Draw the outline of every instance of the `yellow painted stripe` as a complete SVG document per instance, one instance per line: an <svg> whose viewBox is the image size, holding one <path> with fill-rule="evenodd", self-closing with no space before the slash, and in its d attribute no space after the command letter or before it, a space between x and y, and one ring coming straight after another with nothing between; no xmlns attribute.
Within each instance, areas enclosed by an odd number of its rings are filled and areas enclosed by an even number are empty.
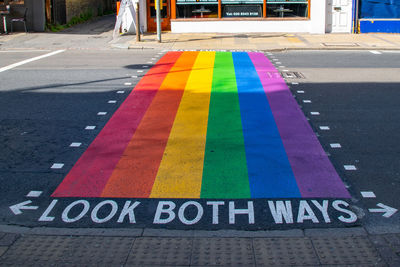
<svg viewBox="0 0 400 267"><path fill-rule="evenodd" d="M299 38L295 37L287 37L288 41L292 43L303 43Z"/></svg>
<svg viewBox="0 0 400 267"><path fill-rule="evenodd" d="M187 83L170 135L157 175L150 197L153 198L200 198L204 156L207 128L210 98L212 82L215 52L200 52L193 67Z"/></svg>

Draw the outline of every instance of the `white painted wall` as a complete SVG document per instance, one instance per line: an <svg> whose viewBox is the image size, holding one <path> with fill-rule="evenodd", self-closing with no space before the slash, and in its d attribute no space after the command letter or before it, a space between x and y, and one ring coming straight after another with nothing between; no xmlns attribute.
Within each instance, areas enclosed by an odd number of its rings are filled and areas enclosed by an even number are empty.
<svg viewBox="0 0 400 267"><path fill-rule="evenodd" d="M202 33L208 32L227 33L239 33L262 32L304 32L321 34L325 33L326 4L324 0L311 0L311 9L310 20L281 21L271 20L263 20L255 21L251 20L233 21L229 20L209 21L201 21L201 18L197 21L171 21L171 31L177 33L195 33L193 32Z"/></svg>

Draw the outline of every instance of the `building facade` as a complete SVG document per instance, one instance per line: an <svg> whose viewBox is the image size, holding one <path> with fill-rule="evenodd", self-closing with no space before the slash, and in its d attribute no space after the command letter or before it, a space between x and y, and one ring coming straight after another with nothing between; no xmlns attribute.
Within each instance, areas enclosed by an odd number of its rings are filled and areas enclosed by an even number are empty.
<svg viewBox="0 0 400 267"><path fill-rule="evenodd" d="M359 32L364 33L376 32L393 33L400 33L400 0L359 0L356 9L358 10Z"/></svg>
<svg viewBox="0 0 400 267"><path fill-rule="evenodd" d="M0 10L5 10L7 5L10 5L11 13L7 18L9 20L14 17L22 17L27 8L27 19L26 17L28 31L44 31L45 29L46 23L61 24L66 24L73 18L89 12L94 16L96 16L114 8L115 0L0 0ZM16 25L16 30L21 30L21 25Z"/></svg>
<svg viewBox="0 0 400 267"><path fill-rule="evenodd" d="M297 32L316 33L320 34L330 32L351 32L354 27L354 0L162 0L161 9L161 22L162 30L170 30L177 33L206 32L233 33L270 32ZM155 0L139 0L141 17L140 22L143 31L156 31L156 7Z"/></svg>

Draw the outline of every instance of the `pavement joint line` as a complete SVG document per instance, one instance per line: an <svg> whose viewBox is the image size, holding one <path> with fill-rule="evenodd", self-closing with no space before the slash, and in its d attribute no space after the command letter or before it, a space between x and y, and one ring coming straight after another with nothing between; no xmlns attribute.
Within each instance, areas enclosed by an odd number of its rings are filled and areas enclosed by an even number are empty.
<svg viewBox="0 0 400 267"><path fill-rule="evenodd" d="M74 142L70 144L70 147L80 147L82 143L76 142Z"/></svg>
<svg viewBox="0 0 400 267"><path fill-rule="evenodd" d="M63 168L64 164L62 163L53 163L53 166L52 164L51 169L59 169Z"/></svg>
<svg viewBox="0 0 400 267"><path fill-rule="evenodd" d="M375 196L374 192L370 191L362 191L360 192L363 198L376 198L376 194Z"/></svg>
<svg viewBox="0 0 400 267"><path fill-rule="evenodd" d="M86 130L93 130L97 127L96 126L88 125L90 126L86 126L85 129Z"/></svg>

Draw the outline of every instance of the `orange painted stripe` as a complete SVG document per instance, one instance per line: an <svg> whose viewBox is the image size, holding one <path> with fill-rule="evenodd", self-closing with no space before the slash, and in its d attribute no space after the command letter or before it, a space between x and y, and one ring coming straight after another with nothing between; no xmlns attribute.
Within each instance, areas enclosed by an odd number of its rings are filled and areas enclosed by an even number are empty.
<svg viewBox="0 0 400 267"><path fill-rule="evenodd" d="M169 72L152 102L133 137L127 147L124 153L102 193L102 197L123 197L148 198L155 180L159 166L161 162L168 139L183 93L187 81L195 61L199 52L184 52L179 58Z"/></svg>
<svg viewBox="0 0 400 267"><path fill-rule="evenodd" d="M135 132L162 83L180 55L179 53L167 53L147 73L140 81L132 92L122 104L82 156L80 158L52 195L52 197L98 197L100 196L112 173Z"/></svg>

